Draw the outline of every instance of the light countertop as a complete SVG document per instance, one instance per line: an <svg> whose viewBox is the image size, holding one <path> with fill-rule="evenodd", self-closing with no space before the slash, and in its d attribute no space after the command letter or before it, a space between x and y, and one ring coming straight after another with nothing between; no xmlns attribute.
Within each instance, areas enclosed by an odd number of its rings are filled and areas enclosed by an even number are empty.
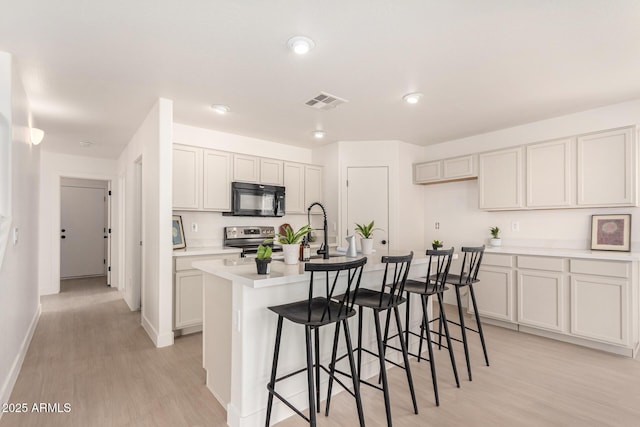
<svg viewBox="0 0 640 427"><path fill-rule="evenodd" d="M526 255L571 258L576 258L600 260L619 261L636 261L640 260L640 253L636 252L599 251L572 249L542 248L544 247L487 247L484 253L495 254Z"/></svg>
<svg viewBox="0 0 640 427"><path fill-rule="evenodd" d="M173 252L173 256L176 257L190 256L207 255L232 254L237 254L242 252L242 250L237 248L225 248L221 246L211 246L207 247L189 247L182 249L175 249Z"/></svg>

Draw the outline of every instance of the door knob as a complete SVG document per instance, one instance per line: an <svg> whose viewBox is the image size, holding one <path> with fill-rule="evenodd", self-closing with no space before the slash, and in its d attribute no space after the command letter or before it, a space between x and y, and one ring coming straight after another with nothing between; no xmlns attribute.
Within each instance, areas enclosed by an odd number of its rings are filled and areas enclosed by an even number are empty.
<svg viewBox="0 0 640 427"><path fill-rule="evenodd" d="M66 232L66 229L61 229L61 232Z"/></svg>
<svg viewBox="0 0 640 427"><path fill-rule="evenodd" d="M381 242L382 245L386 245L387 243L387 241L383 239Z"/></svg>
<svg viewBox="0 0 640 427"><path fill-rule="evenodd" d="M65 239L67 237L63 235L62 234L61 239Z"/></svg>

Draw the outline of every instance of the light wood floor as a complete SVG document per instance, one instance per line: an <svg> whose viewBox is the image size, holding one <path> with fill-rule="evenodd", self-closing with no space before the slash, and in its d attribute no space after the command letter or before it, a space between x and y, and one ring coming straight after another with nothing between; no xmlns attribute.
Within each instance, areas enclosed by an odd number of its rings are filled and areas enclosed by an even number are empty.
<svg viewBox="0 0 640 427"><path fill-rule="evenodd" d="M176 345L156 350L141 327L139 313L130 311L118 293L96 279L66 281L60 295L42 297L43 312L11 399L13 403L55 402L72 404L69 414L3 414L0 426L225 426L226 413L204 386L204 372L201 366L201 334L194 334L176 339ZM441 405L435 407L428 364L411 361L420 414L414 416L403 370L389 369L394 426L640 426L640 361L486 325L491 367L484 366L478 340L473 336L472 356L473 382L468 382L461 345L455 348L461 377L461 389L455 389L447 352L436 352ZM333 399L330 417L319 416L319 426L356 426L355 406L351 397L343 393ZM386 423L381 393L363 386L364 406L367 426L384 427ZM284 427L306 425L301 418L292 417L277 426Z"/></svg>

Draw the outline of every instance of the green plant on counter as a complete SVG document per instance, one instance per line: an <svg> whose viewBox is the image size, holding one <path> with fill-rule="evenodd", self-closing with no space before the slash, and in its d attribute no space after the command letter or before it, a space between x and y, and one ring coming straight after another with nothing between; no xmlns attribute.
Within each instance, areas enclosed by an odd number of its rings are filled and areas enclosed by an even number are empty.
<svg viewBox="0 0 640 427"><path fill-rule="evenodd" d="M432 246L435 247L443 247L443 241L437 240L438 239L434 240L433 239Z"/></svg>
<svg viewBox="0 0 640 427"><path fill-rule="evenodd" d="M373 220L368 224L357 224L356 222L356 228L353 230L355 231L363 238L368 239L372 237L373 231L378 230L382 230L379 228L374 228L374 222Z"/></svg>
<svg viewBox="0 0 640 427"><path fill-rule="evenodd" d="M257 259L270 259L272 254L272 250L271 246L259 244L257 251Z"/></svg>
<svg viewBox="0 0 640 427"><path fill-rule="evenodd" d="M495 227L490 228L490 232L491 234L494 239L498 239L499 237L500 230L497 226L493 226Z"/></svg>
<svg viewBox="0 0 640 427"><path fill-rule="evenodd" d="M294 232L290 226L285 227L285 234L276 234L274 239L269 239L264 242L268 243L275 240L281 244L294 244L299 243L301 239L311 231L311 226L308 224L301 227L298 231Z"/></svg>

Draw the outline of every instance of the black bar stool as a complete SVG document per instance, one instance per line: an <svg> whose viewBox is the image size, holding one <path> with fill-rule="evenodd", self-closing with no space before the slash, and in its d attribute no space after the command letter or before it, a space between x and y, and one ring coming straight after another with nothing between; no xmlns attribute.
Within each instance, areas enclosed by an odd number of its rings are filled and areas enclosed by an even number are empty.
<svg viewBox="0 0 640 427"><path fill-rule="evenodd" d="M335 373L320 364L319 337L318 332L320 327L332 324L336 325L334 343L339 339L340 324L344 327L346 343L353 380L353 393L341 383L346 390L355 397L360 425L364 427L364 419L355 364L347 319L357 314L353 308L355 296L360 285L363 268L367 261L366 257L358 260L340 263L305 263L305 271L311 272L308 299L278 306L268 307L278 315L277 330L271 376L267 388L269 392L265 426L269 426L274 396L307 421L311 427L316 427L316 411L320 412L320 368L333 378ZM306 367L276 379L276 375L283 323L285 318L291 322L305 326L306 346ZM296 408L275 390L275 383L305 371L307 372L309 404L309 418ZM314 279L316 271L324 280L325 296L314 296ZM343 279L346 284L345 296L339 301L332 300L337 285L343 286L339 279ZM313 346L311 336L315 331L315 346Z"/></svg>
<svg viewBox="0 0 640 427"><path fill-rule="evenodd" d="M422 354L423 341L426 340L429 356L428 360L430 364L436 406L439 406L439 398L435 363L431 335L430 322L428 312L429 297L437 295L441 317L446 321L446 315L443 310L442 295L446 288L445 284L450 267L454 248L447 250L427 250L426 254L429 258L429 263L427 269L427 274L424 281L408 279L404 287L407 294L407 303L405 332L405 340L409 345L409 335L420 337L418 354L409 352L410 355L417 357L419 362L423 359ZM420 329L420 335L410 330L410 299L412 294L420 295L422 310L422 321ZM458 375L447 322L444 321L444 335L447 341L447 346L457 387L460 387Z"/></svg>
<svg viewBox="0 0 640 427"><path fill-rule="evenodd" d="M489 361L483 332L476 301L473 285L479 281L477 277L482 260L485 247L484 245L480 247L462 247L461 250L464 254L460 275L452 274L447 275L446 283L454 286L456 294L459 319L459 323L449 320L447 321L460 327L462 339L451 338L454 340L463 343L469 379L471 382L472 378L467 336L466 331L471 331L479 334L483 350L486 365L489 366ZM463 307L461 303L461 288L468 286L475 315L477 330L469 327L465 325L463 311ZM444 319L439 323L442 325Z"/></svg>
<svg viewBox="0 0 640 427"><path fill-rule="evenodd" d="M380 290L375 290L359 288L355 296L355 303L358 307L358 345L356 349L357 355L357 372L360 382L383 392L388 426L392 426L391 410L385 361L405 370L411 395L414 411L417 415L418 410L405 340L402 333L398 334L400 349L388 346L402 352L404 360L404 366L396 363L385 358L386 343L383 339L379 317L381 312L387 312L387 329L392 310L395 316L398 331L402 331L400 316L398 306L407 300L402 296L413 256L413 252L404 256L384 256L380 259L385 265L383 278ZM362 328L364 308L369 308L373 310L373 317L375 325L377 344L377 353L362 347ZM382 387L367 381L361 378L362 356L364 352L379 358ZM334 342L332 361L330 369L343 375L351 376L334 368L336 363L347 355L336 358L338 340L336 335ZM330 402L333 378L330 376L326 410L328 414ZM345 294L335 297L339 300L345 300L349 295ZM385 329L385 336L389 330Z"/></svg>

